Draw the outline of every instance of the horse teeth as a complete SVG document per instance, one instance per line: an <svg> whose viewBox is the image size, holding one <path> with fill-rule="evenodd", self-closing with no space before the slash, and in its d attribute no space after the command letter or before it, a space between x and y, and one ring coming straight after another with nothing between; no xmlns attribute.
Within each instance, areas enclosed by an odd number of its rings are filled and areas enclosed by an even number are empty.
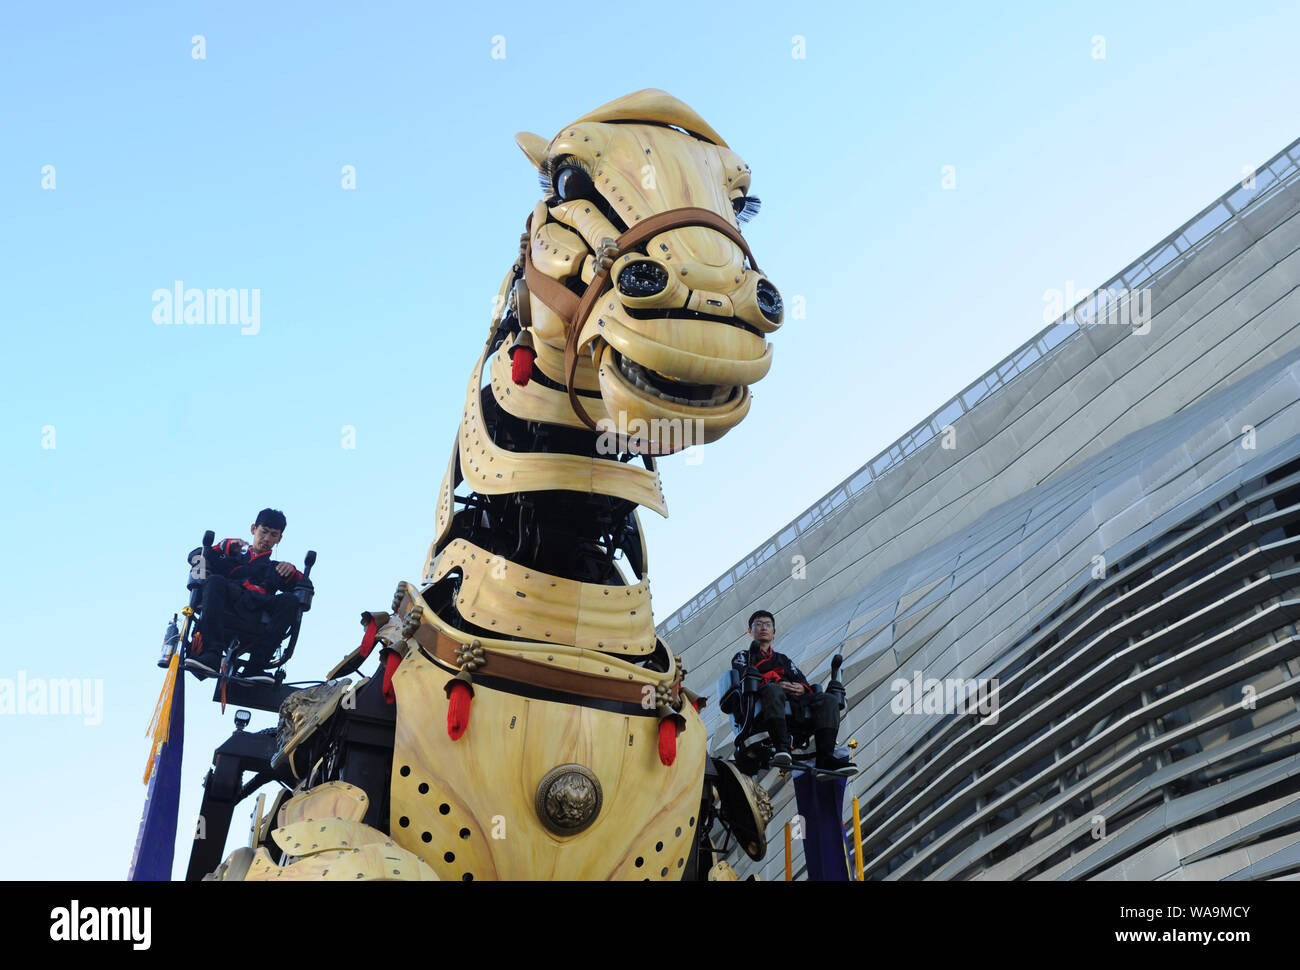
<svg viewBox="0 0 1300 970"><path fill-rule="evenodd" d="M692 398L674 395L661 390L652 384L648 369L626 357L619 355L618 368L629 382L648 395L673 404L690 407L715 407L729 400L734 390L732 386L716 385L710 386L711 396L704 398Z"/></svg>

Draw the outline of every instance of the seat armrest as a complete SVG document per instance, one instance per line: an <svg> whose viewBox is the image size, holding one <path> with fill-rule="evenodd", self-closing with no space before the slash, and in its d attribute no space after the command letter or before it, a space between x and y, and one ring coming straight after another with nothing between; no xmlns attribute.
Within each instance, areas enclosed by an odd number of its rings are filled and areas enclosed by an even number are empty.
<svg viewBox="0 0 1300 970"><path fill-rule="evenodd" d="M741 685L739 673L734 668L730 668L719 677L716 688L719 698L719 709L728 714L734 714L741 697Z"/></svg>

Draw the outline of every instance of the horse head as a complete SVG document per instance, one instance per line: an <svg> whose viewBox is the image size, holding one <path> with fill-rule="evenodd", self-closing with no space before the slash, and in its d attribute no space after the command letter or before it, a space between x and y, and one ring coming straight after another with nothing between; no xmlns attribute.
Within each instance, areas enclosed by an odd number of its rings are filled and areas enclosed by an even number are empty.
<svg viewBox="0 0 1300 970"><path fill-rule="evenodd" d="M758 268L740 231L740 223L758 211L758 200L750 195L749 167L695 111L663 91L648 88L610 102L567 125L549 142L532 133L520 132L515 139L538 172L545 195L531 215L523 243L527 300L520 313L530 329L539 368L566 388L574 413L591 429L612 433L654 455L718 439L745 417L750 405L750 385L767 374L772 359L766 336L780 326L784 312L779 292Z"/></svg>

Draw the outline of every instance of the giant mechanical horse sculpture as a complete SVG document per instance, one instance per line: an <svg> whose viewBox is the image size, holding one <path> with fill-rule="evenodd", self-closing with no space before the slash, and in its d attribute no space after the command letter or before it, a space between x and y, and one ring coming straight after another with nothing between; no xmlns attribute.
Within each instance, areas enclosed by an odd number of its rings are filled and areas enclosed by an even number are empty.
<svg viewBox="0 0 1300 970"><path fill-rule="evenodd" d="M717 439L745 417L751 385L768 371L772 352L765 338L782 324L781 296L756 265L738 225L756 210L748 166L694 110L660 90L644 90L610 102L565 127L551 141L523 132L515 139L539 174L546 195L528 218L518 260L503 281L482 354L470 373L462 418L436 504L436 532L419 585L401 583L389 612L366 613L363 646L323 687L294 696L283 708L276 764L291 764L298 789L263 818L261 848L223 864L217 878L675 879L694 874L706 770L706 736L679 662L656 637L638 505L667 515L654 458ZM351 764L337 723L364 707L338 678L376 648L381 652L382 689L395 704L388 775ZM379 697L379 675L356 694ZM287 855L282 866L272 861L272 844Z"/></svg>

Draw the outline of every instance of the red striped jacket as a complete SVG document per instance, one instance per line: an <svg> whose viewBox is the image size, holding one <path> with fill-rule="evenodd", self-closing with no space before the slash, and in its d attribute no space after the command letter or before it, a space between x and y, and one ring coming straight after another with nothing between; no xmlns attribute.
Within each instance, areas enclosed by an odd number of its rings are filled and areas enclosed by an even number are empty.
<svg viewBox="0 0 1300 970"><path fill-rule="evenodd" d="M252 553L250 545L246 544L236 553L231 551L235 539L225 539L212 545L207 564L208 572L224 576L236 585L253 594L260 594L268 598L278 591L291 591L303 576L295 567L289 576L281 576L276 569L279 563L270 559L270 552ZM196 549L190 555L191 562L202 550Z"/></svg>

